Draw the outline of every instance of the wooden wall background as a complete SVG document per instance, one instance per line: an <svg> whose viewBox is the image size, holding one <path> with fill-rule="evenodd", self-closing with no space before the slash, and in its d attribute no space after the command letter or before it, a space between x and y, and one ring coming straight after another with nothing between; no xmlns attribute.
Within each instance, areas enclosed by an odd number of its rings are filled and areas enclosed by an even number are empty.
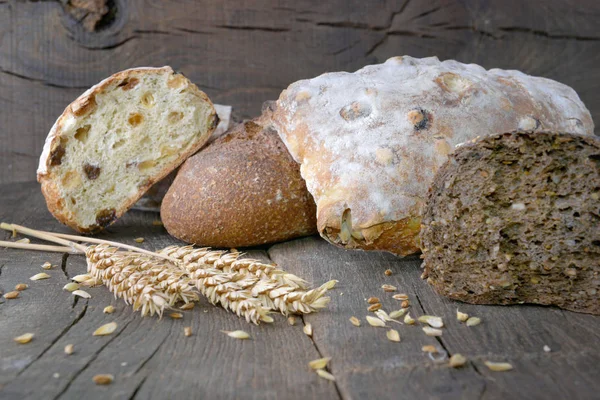
<svg viewBox="0 0 600 400"><path fill-rule="evenodd" d="M0 183L34 180L38 158L47 132L63 108L87 88L112 73L129 67L170 65L186 74L217 103L233 105L237 118L256 116L263 101L277 98L280 91L293 81L336 70L355 70L367 64L377 63L395 55L429 56L475 63L488 68L496 67L514 69L560 81L573 87L590 110L596 123L600 126L600 0L462 0L458 1L442 0L313 0L248 1L140 0L78 0L32 1L0 0Z"/></svg>

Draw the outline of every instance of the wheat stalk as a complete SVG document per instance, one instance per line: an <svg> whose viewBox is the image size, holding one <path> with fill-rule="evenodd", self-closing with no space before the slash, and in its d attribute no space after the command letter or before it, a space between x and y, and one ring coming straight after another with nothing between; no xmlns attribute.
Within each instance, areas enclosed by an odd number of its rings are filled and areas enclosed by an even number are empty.
<svg viewBox="0 0 600 400"><path fill-rule="evenodd" d="M262 263L253 259L239 259L242 253L238 252L214 251L207 248L195 249L190 246L181 247L171 246L158 252L182 261L200 291L204 293L211 290L204 288L204 285L218 283L229 292L247 298L257 298L265 309L276 310L287 316L289 313L302 314L315 312L325 307L331 298L324 296L328 290L326 284L316 289L308 290L306 281L294 275L277 268L276 265ZM206 296L212 301L217 301L216 290ZM209 276L213 280L204 280Z"/></svg>

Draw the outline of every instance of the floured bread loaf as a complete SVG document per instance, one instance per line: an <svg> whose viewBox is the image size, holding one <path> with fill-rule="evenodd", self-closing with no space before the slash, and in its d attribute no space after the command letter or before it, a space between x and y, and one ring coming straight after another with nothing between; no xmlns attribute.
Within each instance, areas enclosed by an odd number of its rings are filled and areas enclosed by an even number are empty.
<svg viewBox="0 0 600 400"><path fill-rule="evenodd" d="M182 165L161 206L161 218L167 231L173 236L190 243L214 247L245 247L281 241L316 233L316 206L300 174L299 165L294 161L275 130L271 129L270 112L267 104L261 117L241 123L191 157Z"/></svg>
<svg viewBox="0 0 600 400"><path fill-rule="evenodd" d="M554 305L574 311L600 314L600 140L594 137L552 133L512 133L489 136L460 146L440 169L434 179L423 217L422 238L425 274L437 292L451 298L477 304L513 304L521 302Z"/></svg>
<svg viewBox="0 0 600 400"><path fill-rule="evenodd" d="M41 157L37 175L50 212L60 221L80 232L93 233L111 224L139 199L148 188L175 168L205 143L217 125L218 119L212 104L206 95L181 74L176 74L170 67L129 69L115 74L89 89L66 108L49 133Z"/></svg>
<svg viewBox="0 0 600 400"><path fill-rule="evenodd" d="M476 137L520 129L537 131L548 130L587 134L593 133L593 123L589 112L572 89L552 80L528 76L518 71L486 70L474 64L465 65L455 61L440 62L436 57L417 59L409 57L395 57L379 65L368 66L354 73L328 73L315 78L294 83L281 94L273 117L274 124L293 157L301 164L301 173L317 205L318 231L330 242L349 248L386 250L403 256L419 250L418 235L425 195L436 171L457 144Z"/></svg>

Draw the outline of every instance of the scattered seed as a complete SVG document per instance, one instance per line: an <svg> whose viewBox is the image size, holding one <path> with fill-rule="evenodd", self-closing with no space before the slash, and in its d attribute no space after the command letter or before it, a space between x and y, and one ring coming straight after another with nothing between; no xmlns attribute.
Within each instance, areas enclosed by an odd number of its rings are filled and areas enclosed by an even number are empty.
<svg viewBox="0 0 600 400"><path fill-rule="evenodd" d="M193 302L189 302L179 307L180 310L184 310L186 311L194 309L195 305L195 303Z"/></svg>
<svg viewBox="0 0 600 400"><path fill-rule="evenodd" d="M63 287L63 290L70 291L68 292L73 292L79 289L80 287L80 285L78 283L74 282L70 282Z"/></svg>
<svg viewBox="0 0 600 400"><path fill-rule="evenodd" d="M422 347L422 351L428 353L437 353L438 351L438 350L435 346L431 345L426 345Z"/></svg>
<svg viewBox="0 0 600 400"><path fill-rule="evenodd" d="M353 316L349 319L350 321L354 326L359 327L361 324L360 320L354 316Z"/></svg>
<svg viewBox="0 0 600 400"><path fill-rule="evenodd" d="M172 312L174 313L170 313L169 316L173 319L181 319L183 318L183 314L178 312Z"/></svg>
<svg viewBox="0 0 600 400"><path fill-rule="evenodd" d="M289 316L287 320L289 325L294 326L296 323L296 318L293 316Z"/></svg>
<svg viewBox="0 0 600 400"><path fill-rule="evenodd" d="M312 369L316 370L325 368L328 363L331 359L330 357L324 357L326 358L322 358L314 360L309 362L309 367Z"/></svg>
<svg viewBox="0 0 600 400"><path fill-rule="evenodd" d="M368 304L373 304L380 303L380 299L376 297L369 297L367 301Z"/></svg>
<svg viewBox="0 0 600 400"><path fill-rule="evenodd" d="M2 296L6 299L15 299L19 296L20 292L18 291L12 291L7 293Z"/></svg>
<svg viewBox="0 0 600 400"><path fill-rule="evenodd" d="M373 312L374 312L381 309L382 305L379 303L375 303L377 304L373 304L367 308L368 311Z"/></svg>
<svg viewBox="0 0 600 400"><path fill-rule="evenodd" d="M402 300L401 307L403 308L407 308L411 305L410 304L408 300L404 300L403 302Z"/></svg>
<svg viewBox="0 0 600 400"><path fill-rule="evenodd" d="M384 271L384 273L386 276L390 276L392 275L392 271L389 269L388 269Z"/></svg>
<svg viewBox="0 0 600 400"><path fill-rule="evenodd" d="M93 336L100 336L109 335L113 333L116 329L117 328L117 324L115 322L111 322L100 327L95 331L94 330Z"/></svg>
<svg viewBox="0 0 600 400"><path fill-rule="evenodd" d="M60 374L59 373L55 373L54 372L53 377L56 379L60 378Z"/></svg>
<svg viewBox="0 0 600 400"><path fill-rule="evenodd" d="M403 300L407 300L409 299L408 295L404 294L396 294L392 296L393 299L403 301Z"/></svg>
<svg viewBox="0 0 600 400"><path fill-rule="evenodd" d="M88 299L91 298L91 295L87 292L83 290L74 290L72 293L73 295Z"/></svg>
<svg viewBox="0 0 600 400"><path fill-rule="evenodd" d="M28 244L30 243L30 239L28 238L24 238L14 241L17 243L23 243Z"/></svg>
<svg viewBox="0 0 600 400"><path fill-rule="evenodd" d="M303 332L308 336L312 337L313 333L312 325L309 323L303 327Z"/></svg>
<svg viewBox="0 0 600 400"><path fill-rule="evenodd" d="M74 350L74 346L73 344L69 344L65 346L64 350L65 354L69 355L73 354Z"/></svg>
<svg viewBox="0 0 600 400"><path fill-rule="evenodd" d="M113 306L112 305L108 305L110 306L106 306L103 310L103 313L108 314L112 314L115 310Z"/></svg>
<svg viewBox="0 0 600 400"><path fill-rule="evenodd" d="M442 319L442 318L436 316L424 315L419 317L418 316L418 321L422 323L426 323L430 326L434 328L440 328L444 326Z"/></svg>
<svg viewBox="0 0 600 400"><path fill-rule="evenodd" d="M395 286L387 284L383 284L385 285L382 285L382 289L386 292L393 292L397 290L397 288Z"/></svg>
<svg viewBox="0 0 600 400"><path fill-rule="evenodd" d="M134 241L138 243L143 243L145 239L142 237L137 237L139 238L135 238Z"/></svg>
<svg viewBox="0 0 600 400"><path fill-rule="evenodd" d="M457 320L463 322L467 321L469 317L468 314L464 313L461 312L457 310L456 314L457 318Z"/></svg>
<svg viewBox="0 0 600 400"><path fill-rule="evenodd" d="M187 338L188 337L192 335L192 328L188 326L189 327L184 327L184 334Z"/></svg>
<svg viewBox="0 0 600 400"><path fill-rule="evenodd" d="M467 359L462 355L458 353L456 353L450 357L449 362L450 367L456 368L461 367L467 362Z"/></svg>
<svg viewBox="0 0 600 400"><path fill-rule="evenodd" d="M440 329L432 328L427 326L422 328L426 335L429 336L442 336L442 332Z"/></svg>
<svg viewBox="0 0 600 400"><path fill-rule="evenodd" d="M398 331L394 329L391 329L386 332L387 339L394 342L400 342L400 336Z"/></svg>
<svg viewBox="0 0 600 400"><path fill-rule="evenodd" d="M77 275L72 278L71 279L76 282L81 283L91 279L93 278L88 274L80 274L82 275Z"/></svg>
<svg viewBox="0 0 600 400"><path fill-rule="evenodd" d="M497 363L495 362L485 361L484 363L490 370L499 372L502 371L508 371L513 369L513 367L510 363L502 362Z"/></svg>
<svg viewBox="0 0 600 400"><path fill-rule="evenodd" d="M396 310L391 312L389 315L390 318L395 319L402 318L400 317L404 316L407 310L408 309L399 309L401 310Z"/></svg>
<svg viewBox="0 0 600 400"><path fill-rule="evenodd" d="M41 268L45 270L49 270L52 269L53 266L52 265L50 262L44 262L46 263L42 264Z"/></svg>
<svg viewBox="0 0 600 400"><path fill-rule="evenodd" d="M322 285L325 289L330 290L334 288L339 281L337 280L331 280Z"/></svg>
<svg viewBox="0 0 600 400"><path fill-rule="evenodd" d="M333 375L326 371L322 369L319 369L315 372L322 378L331 381L335 381L335 377Z"/></svg>
<svg viewBox="0 0 600 400"><path fill-rule="evenodd" d="M163 226L163 224L161 220L153 220L152 223L153 226Z"/></svg>
<svg viewBox="0 0 600 400"><path fill-rule="evenodd" d="M547 345L544 345L543 348L544 352L551 352L551 348Z"/></svg>
<svg viewBox="0 0 600 400"><path fill-rule="evenodd" d="M98 374L100 375L95 375L93 378L94 383L98 385L107 385L112 383L114 379L114 376L110 374Z"/></svg>
<svg viewBox="0 0 600 400"><path fill-rule="evenodd" d="M14 342L15 341L21 344L25 344L30 342L33 339L34 335L33 333L26 333L24 334L14 338Z"/></svg>
<svg viewBox="0 0 600 400"><path fill-rule="evenodd" d="M466 321L466 325L470 327L478 325L481 323L481 319L477 317L469 317Z"/></svg>
<svg viewBox="0 0 600 400"><path fill-rule="evenodd" d="M385 322L380 319L370 316L366 316L367 321L371 326L376 327L386 327L386 326Z"/></svg>
<svg viewBox="0 0 600 400"><path fill-rule="evenodd" d="M250 335L244 331L240 330L235 330L237 331L220 331L226 334L230 337L242 340L249 339L250 337Z"/></svg>
<svg viewBox="0 0 600 400"><path fill-rule="evenodd" d="M28 287L28 285L23 283L22 283L15 285L15 290L20 291L26 290Z"/></svg>
<svg viewBox="0 0 600 400"><path fill-rule="evenodd" d="M410 313L407 313L404 319L404 323L409 325L413 325L415 324L415 320L410 316Z"/></svg>
<svg viewBox="0 0 600 400"><path fill-rule="evenodd" d="M39 280L46 279L50 278L51 276L46 273L39 273L31 277L30 278L31 281L35 281Z"/></svg>

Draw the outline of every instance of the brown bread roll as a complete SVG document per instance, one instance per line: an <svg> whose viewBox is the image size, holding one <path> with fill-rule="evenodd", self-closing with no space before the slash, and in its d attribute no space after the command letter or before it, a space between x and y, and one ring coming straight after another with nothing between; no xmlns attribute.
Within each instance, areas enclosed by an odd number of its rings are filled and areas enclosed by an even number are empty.
<svg viewBox="0 0 600 400"><path fill-rule="evenodd" d="M421 233L425 273L429 282L438 293L465 302L481 304L503 304L532 303L556 306L578 312L600 314L600 140L595 137L553 133L508 133L483 138L459 147L436 175L428 197Z"/></svg>
<svg viewBox="0 0 600 400"><path fill-rule="evenodd" d="M316 233L316 206L300 175L299 166L290 155L275 130L270 127L269 110L261 117L239 124L184 163L163 201L161 208L161 219L170 234L186 242L215 247L245 247L286 240Z"/></svg>

